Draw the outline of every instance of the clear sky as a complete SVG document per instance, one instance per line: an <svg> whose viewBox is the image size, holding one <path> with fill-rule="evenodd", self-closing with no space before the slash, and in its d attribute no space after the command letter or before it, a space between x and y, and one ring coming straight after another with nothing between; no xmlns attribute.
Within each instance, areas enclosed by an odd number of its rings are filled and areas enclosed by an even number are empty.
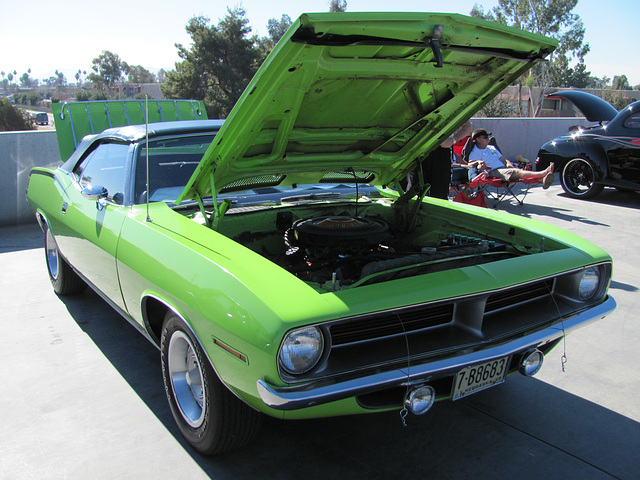
<svg viewBox="0 0 640 480"><path fill-rule="evenodd" d="M305 12L328 11L329 0L282 0L275 2L260 0L245 0L241 2L217 0L189 0L185 1L163 0L148 2L117 0L102 3L73 0L11 0L0 5L0 14L3 20L0 29L0 70L6 73L16 71L19 76L31 69L31 77L42 80L53 75L55 70L62 71L70 83L75 82L74 76L78 69L90 71L93 59L104 50L109 50L131 65L141 65L154 73L160 69L171 70L179 59L175 43L190 44L190 38L184 30L189 18L204 14L214 25L225 16L227 7L243 6L255 34L267 36L267 20L286 14L293 20ZM640 54L637 44L637 23L640 16L640 2L636 0L580 0L574 12L581 16L586 28L586 40L592 49L586 58L587 69L596 77L626 74L631 86L640 84ZM441 11L468 14L476 2L488 11L498 0L450 0L443 2L408 0L347 0L347 11Z"/></svg>

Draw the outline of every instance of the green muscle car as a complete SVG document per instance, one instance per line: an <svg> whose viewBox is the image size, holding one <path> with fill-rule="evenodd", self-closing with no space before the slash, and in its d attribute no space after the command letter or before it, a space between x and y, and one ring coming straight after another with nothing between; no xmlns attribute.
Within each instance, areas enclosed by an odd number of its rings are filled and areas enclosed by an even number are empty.
<svg viewBox="0 0 640 480"><path fill-rule="evenodd" d="M610 313L616 305L608 293L612 269L611 256L590 243L550 225L495 211L429 198L425 180L406 193L402 180L428 154L506 86L553 50L556 44L546 38L460 15L432 13L303 14L273 50L226 121L197 119L201 113L158 116L156 105L145 115L122 114L122 102L69 105L56 115L57 128L69 141L60 140L66 161L57 169L33 168L26 194L43 229L47 269L57 294L78 293L88 285L159 347L168 402L182 433L196 450L209 455L242 445L256 435L264 414L283 419L299 419L405 409L422 415L438 400L456 400L502 382L511 374L535 375L546 355L570 330ZM112 121L117 115L132 124L115 126Z"/></svg>

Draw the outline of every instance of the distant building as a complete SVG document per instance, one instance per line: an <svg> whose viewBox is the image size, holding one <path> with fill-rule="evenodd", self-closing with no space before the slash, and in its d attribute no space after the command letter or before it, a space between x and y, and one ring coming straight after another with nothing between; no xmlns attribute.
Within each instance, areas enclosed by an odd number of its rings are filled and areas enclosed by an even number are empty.
<svg viewBox="0 0 640 480"><path fill-rule="evenodd" d="M129 83L125 83L120 86L120 91L123 96L127 98L132 98L140 94L147 94L149 98L158 99L165 99L160 89L160 83L133 84Z"/></svg>

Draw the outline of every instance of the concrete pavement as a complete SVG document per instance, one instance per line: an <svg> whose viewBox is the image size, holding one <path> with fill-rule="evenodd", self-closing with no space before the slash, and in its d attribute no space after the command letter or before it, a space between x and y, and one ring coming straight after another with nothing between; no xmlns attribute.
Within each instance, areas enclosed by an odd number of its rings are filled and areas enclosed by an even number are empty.
<svg viewBox="0 0 640 480"><path fill-rule="evenodd" d="M59 298L53 293L46 275L41 233L35 224L0 229L0 298L2 338L0 353L0 479L214 478L219 479L270 478L318 478L579 479L640 479L640 376L637 371L640 331L637 313L640 309L640 253L638 249L640 195L607 189L592 202L567 199L557 184L546 190L535 187L523 206L503 203L498 208L560 226L594 242L614 256L614 274L611 291L619 306L613 314L576 332L549 354L542 370L533 380L516 375L501 385L459 401L439 403L423 417L407 416L408 427L403 428L398 413L288 422L267 419L259 438L246 448L213 458L200 457L186 445L174 424L164 395L158 351L91 291L74 298ZM569 359L562 373L562 353Z"/></svg>

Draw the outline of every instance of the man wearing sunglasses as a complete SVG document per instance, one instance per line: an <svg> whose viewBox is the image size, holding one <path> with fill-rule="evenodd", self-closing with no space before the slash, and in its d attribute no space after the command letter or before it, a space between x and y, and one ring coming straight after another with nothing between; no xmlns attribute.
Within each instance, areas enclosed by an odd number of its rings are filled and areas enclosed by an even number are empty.
<svg viewBox="0 0 640 480"><path fill-rule="evenodd" d="M468 165L472 172L470 176L472 180L482 175L488 178L497 178L509 182L516 182L523 179L542 178L543 189L548 189L554 180L553 169L553 163L546 169L540 172L519 169L514 167L512 163L505 157L501 153L497 148L489 144L491 134L484 129L480 128L473 131L471 138L475 145L469 156Z"/></svg>

